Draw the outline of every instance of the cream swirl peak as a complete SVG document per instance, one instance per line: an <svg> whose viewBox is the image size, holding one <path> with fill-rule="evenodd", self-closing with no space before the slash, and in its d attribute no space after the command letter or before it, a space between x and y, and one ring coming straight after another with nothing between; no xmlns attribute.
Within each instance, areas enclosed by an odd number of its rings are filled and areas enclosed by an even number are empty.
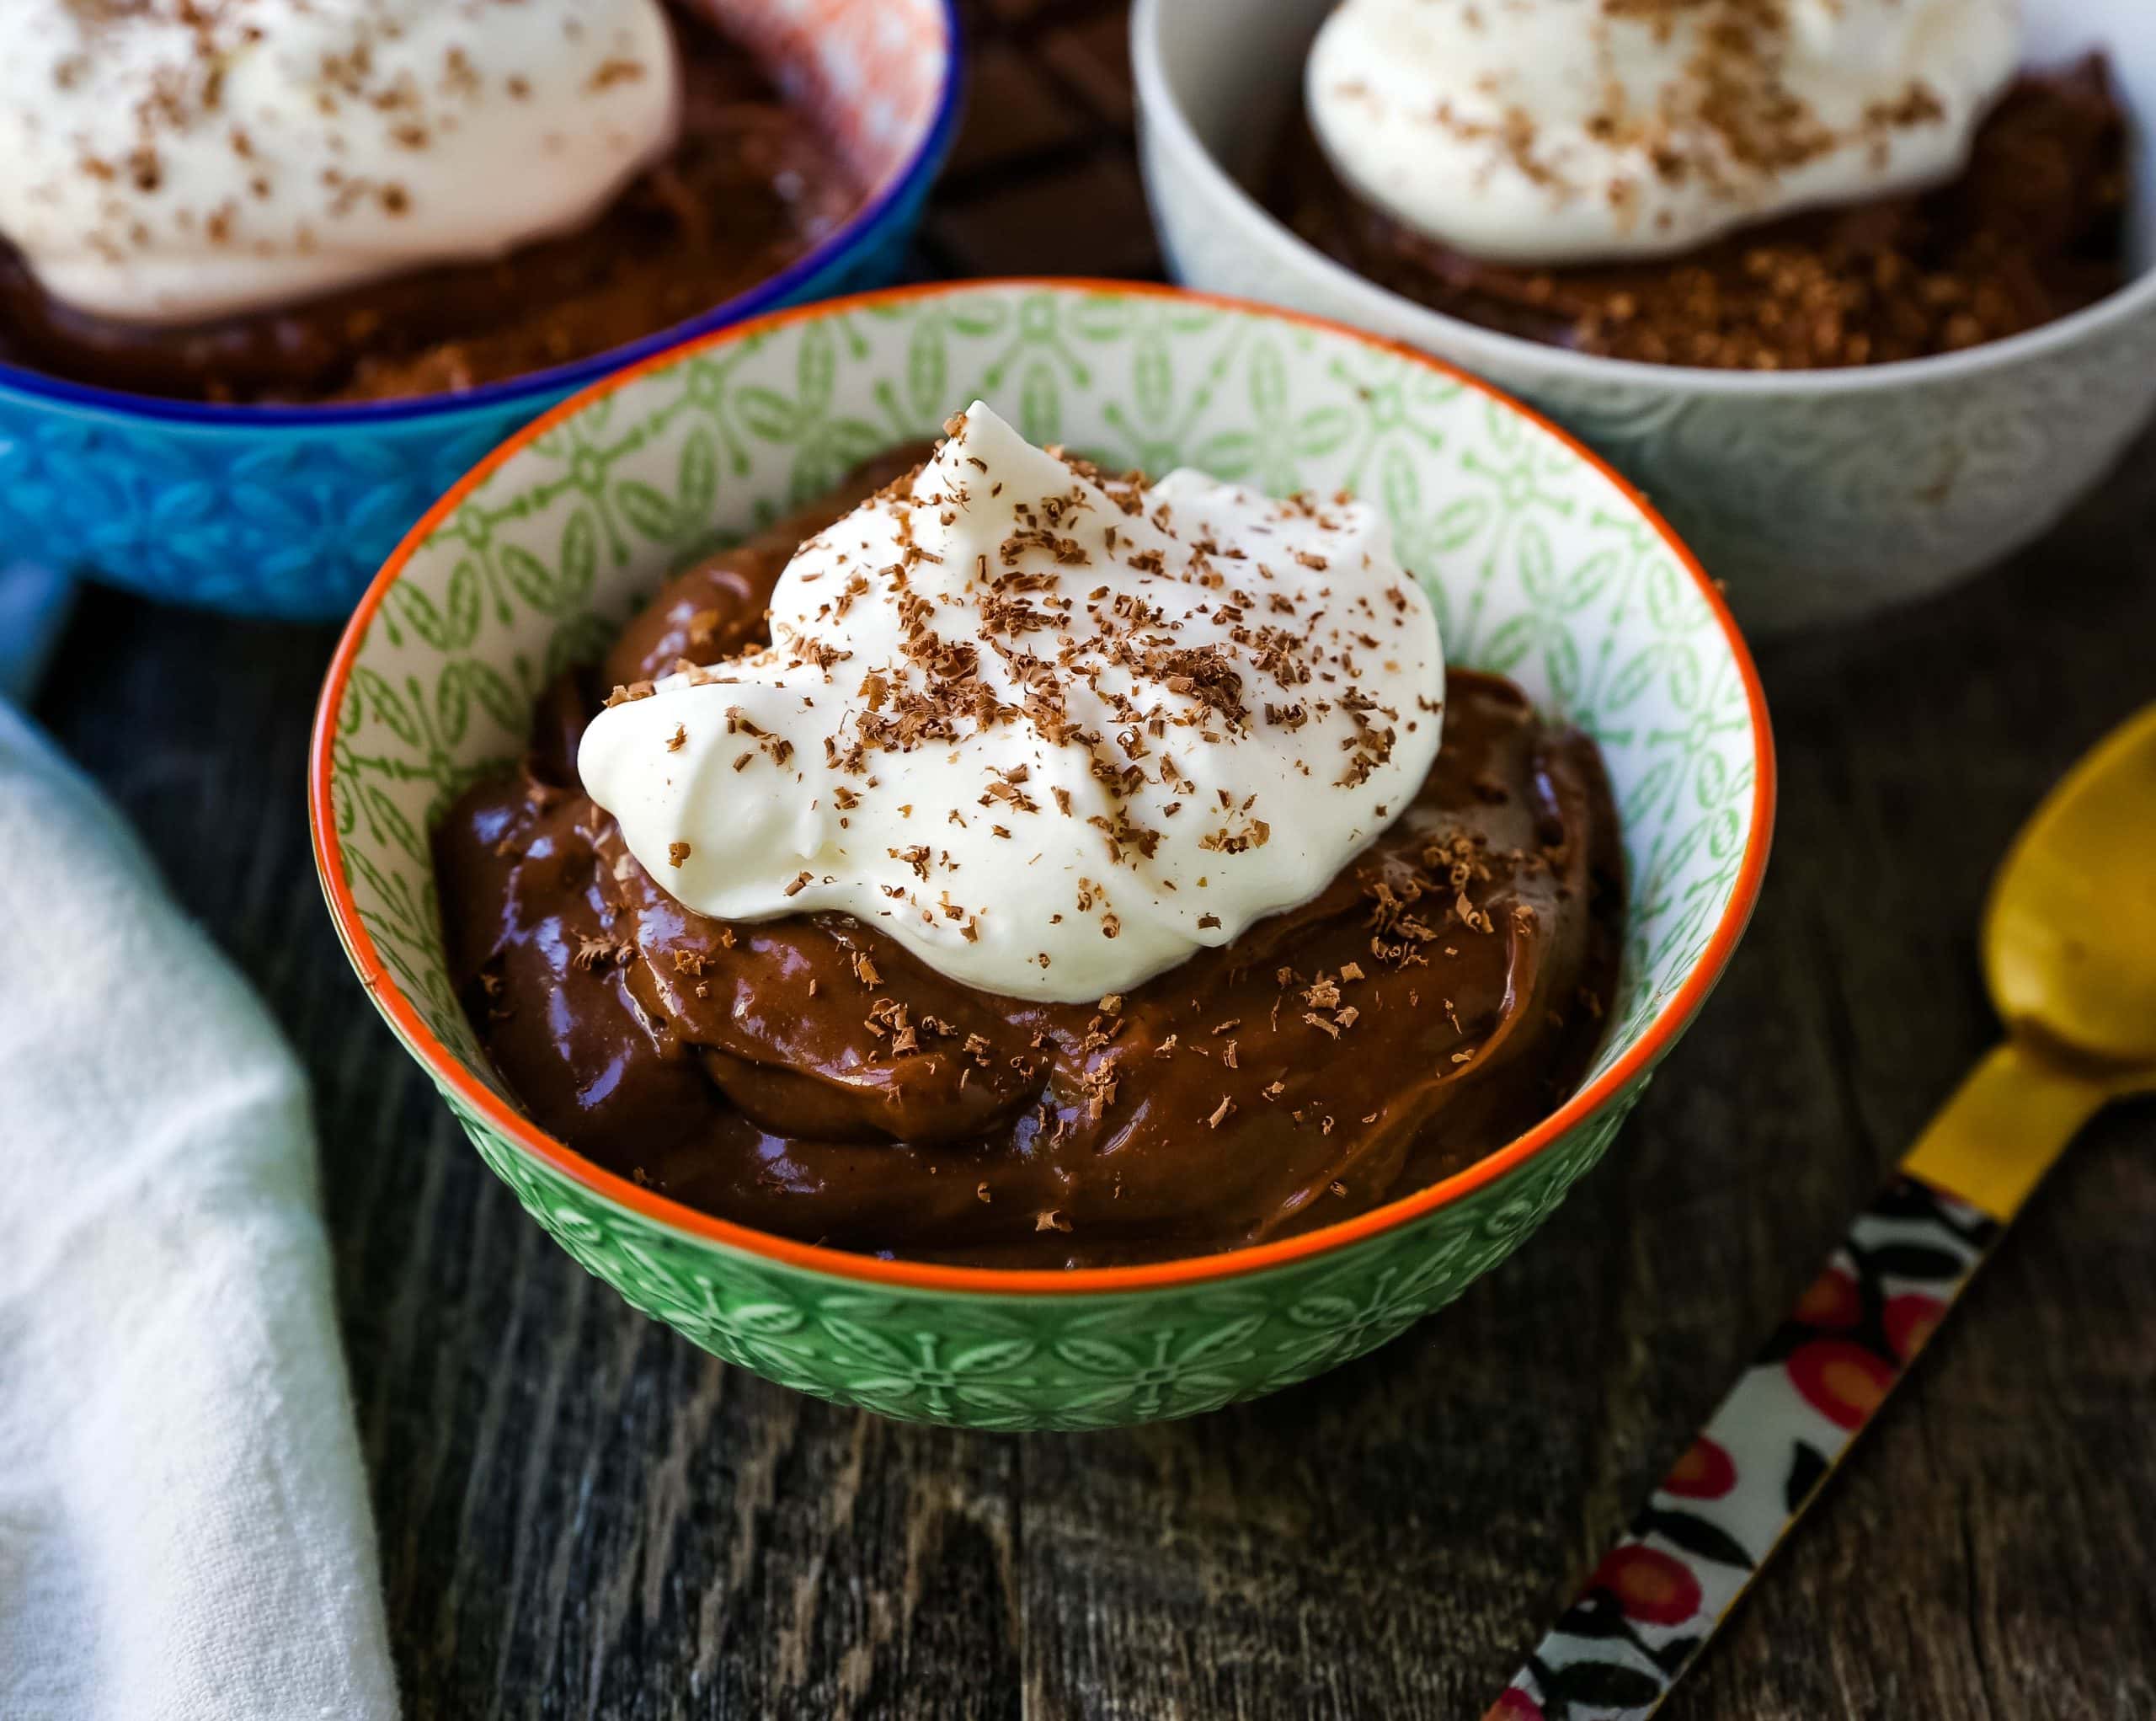
<svg viewBox="0 0 2156 1721"><path fill-rule="evenodd" d="M587 793L616 820L631 854L679 901L710 916L742 921L837 910L886 930L932 968L987 991L1079 1002L1123 991L1318 892L1411 801L1439 748L1444 671L1435 618L1374 508L1351 501L1277 500L1185 470L1145 488L1036 447L979 402L952 424L935 459L802 546L775 586L770 649L618 692L584 735L579 767Z"/></svg>
<svg viewBox="0 0 2156 1721"><path fill-rule="evenodd" d="M2019 0L1346 0L1323 25L1306 63L1305 96L1313 128L1336 169L1353 190L1411 228L1477 259L1502 264L1557 265L1677 253L1746 225L1801 208L1877 198L1943 181L1963 167L1977 124L2015 72L2019 45Z"/></svg>
<svg viewBox="0 0 2156 1721"><path fill-rule="evenodd" d="M108 319L181 324L277 306L414 267L483 259L590 219L635 173L670 147L678 123L680 70L660 0L28 0L0 3L0 232L56 301Z"/></svg>

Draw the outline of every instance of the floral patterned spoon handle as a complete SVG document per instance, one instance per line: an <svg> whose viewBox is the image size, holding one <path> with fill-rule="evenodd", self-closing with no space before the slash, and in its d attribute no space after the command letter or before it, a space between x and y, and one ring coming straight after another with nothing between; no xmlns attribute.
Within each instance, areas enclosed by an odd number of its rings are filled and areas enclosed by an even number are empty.
<svg viewBox="0 0 2156 1721"><path fill-rule="evenodd" d="M1980 937L1988 991L2014 1034L1978 1066L1940 1114L1683 1457L1488 1714L1491 1721L1636 1721L1657 1709L1891 1390L2036 1184L2089 1116L2112 1098L2156 1089L2156 891L2149 888L2148 855L2156 850L2156 706L2148 707L2099 743L2052 790L2017 837L1994 880Z"/></svg>
<svg viewBox="0 0 2156 1721"><path fill-rule="evenodd" d="M1914 1358L2031 1189L2084 1121L2109 1098L2134 1085L2071 1076L2009 1040L1983 1062L1938 1117L1890 1183L1854 1221L1821 1272L1485 1718L1486 1721L1637 1721L1657 1710Z"/></svg>

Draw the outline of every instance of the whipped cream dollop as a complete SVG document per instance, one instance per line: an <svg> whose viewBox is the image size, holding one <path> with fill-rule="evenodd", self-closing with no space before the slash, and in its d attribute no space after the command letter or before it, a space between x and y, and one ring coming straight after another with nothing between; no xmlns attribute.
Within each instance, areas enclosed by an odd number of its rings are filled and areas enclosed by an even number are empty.
<svg viewBox="0 0 2156 1721"><path fill-rule="evenodd" d="M803 545L776 584L769 649L618 692L583 736L579 767L587 793L616 820L629 852L677 900L702 913L740 922L835 909L887 932L931 967L977 988L1017 997L1081 1002L1123 991L1321 890L1414 797L1439 748L1444 671L1438 630L1426 596L1394 558L1383 519L1362 503L1278 500L1184 469L1145 489L1036 447L977 402L924 468Z"/></svg>
<svg viewBox="0 0 2156 1721"><path fill-rule="evenodd" d="M1340 176L1364 198L1420 233L1484 261L1556 265L1674 253L1783 212L1883 196L1945 180L1964 166L1976 126L2016 69L2020 0L1346 0L1323 25L1306 63L1305 104L1319 141Z"/></svg>
<svg viewBox="0 0 2156 1721"><path fill-rule="evenodd" d="M53 298L86 313L130 322L178 323L268 308L418 266L484 259L590 220L635 173L670 147L679 121L678 52L659 0L0 0L0 232Z"/></svg>

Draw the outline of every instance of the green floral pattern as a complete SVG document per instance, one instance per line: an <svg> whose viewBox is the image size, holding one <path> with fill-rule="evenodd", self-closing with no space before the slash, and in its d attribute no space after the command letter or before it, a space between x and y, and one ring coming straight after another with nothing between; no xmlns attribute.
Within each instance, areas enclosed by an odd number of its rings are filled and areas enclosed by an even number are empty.
<svg viewBox="0 0 2156 1721"><path fill-rule="evenodd" d="M533 697L560 665L593 655L662 576L827 487L851 464L985 397L1037 441L1059 441L1115 468L1196 465L1273 490L1352 489L1381 500L1403 557L1438 602L1449 660L1502 671L1598 738L1624 816L1632 905L1620 1001L1599 1070L1632 1045L1700 959L1737 886L1758 787L1745 682L1726 639L1692 577L1621 491L1562 442L1480 391L1399 354L1282 318L1150 293L993 286L852 304L712 345L629 382L531 441L478 487L412 556L363 637L329 736L333 837L367 940L432 1033L475 1073L494 1082L448 986L424 832L463 785L515 754ZM1511 1174L1409 1226L1283 1268L1187 1288L1093 1296L993 1296L879 1286L759 1258L628 1212L520 1149L461 1104L458 1114L482 1155L568 1253L635 1304L720 1355L791 1386L897 1416L989 1427L1101 1425L1190 1414L1297 1381L1383 1343L1509 1253L1603 1152L1645 1077Z"/></svg>
<svg viewBox="0 0 2156 1721"><path fill-rule="evenodd" d="M1342 1253L1215 1285L1087 1296L980 1296L862 1285L766 1261L663 1229L601 1200L517 1149L467 1109L458 1114L483 1157L563 1248L634 1305L719 1356L793 1388L901 1418L990 1429L1104 1427L1196 1414L1299 1382L1388 1341L1512 1252L1599 1156L1633 1102L1630 1093L1510 1176L1417 1222Z"/></svg>

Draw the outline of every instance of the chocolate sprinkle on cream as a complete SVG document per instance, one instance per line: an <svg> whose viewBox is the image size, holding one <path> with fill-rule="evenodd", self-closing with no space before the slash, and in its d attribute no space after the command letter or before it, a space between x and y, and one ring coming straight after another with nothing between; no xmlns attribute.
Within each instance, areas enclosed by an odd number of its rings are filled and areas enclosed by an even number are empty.
<svg viewBox="0 0 2156 1721"><path fill-rule="evenodd" d="M680 120L680 58L661 0L6 0L0 6L0 232L52 298L79 312L131 325L190 324L291 304L401 270L494 259L527 240L579 227L610 202L627 181L672 147Z"/></svg>
<svg viewBox="0 0 2156 1721"><path fill-rule="evenodd" d="M1443 659L1428 602L1397 564L1379 513L1349 499L1274 500L1184 471L1149 486L1029 444L983 405L952 418L936 458L804 542L771 592L769 645L622 688L584 735L579 763L584 783L639 858L693 847L669 887L689 907L738 922L803 910L851 911L953 979L1011 995L1079 1002L1129 987L1317 891L1410 800L1439 746ZM916 822L943 833L933 846L910 833Z"/></svg>

